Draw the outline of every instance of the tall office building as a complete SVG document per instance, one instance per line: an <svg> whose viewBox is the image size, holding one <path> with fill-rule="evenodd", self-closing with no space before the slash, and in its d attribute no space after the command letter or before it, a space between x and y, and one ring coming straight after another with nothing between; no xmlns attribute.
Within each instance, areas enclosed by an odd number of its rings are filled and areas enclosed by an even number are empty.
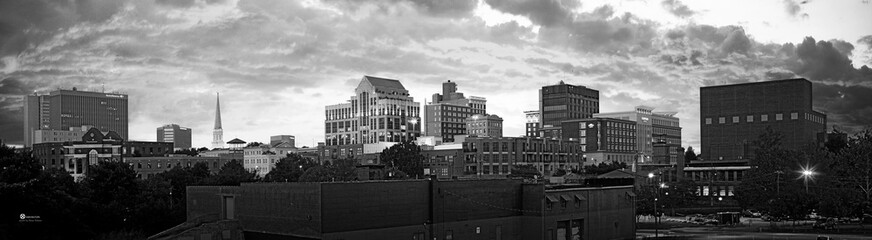
<svg viewBox="0 0 872 240"><path fill-rule="evenodd" d="M167 124L157 128L156 131L156 138L157 142L173 142L173 148L177 150L182 149L190 149L192 146L192 136L190 128L182 127L176 124Z"/></svg>
<svg viewBox="0 0 872 240"><path fill-rule="evenodd" d="M216 93L216 105L215 120L213 132L213 138L212 145L213 149L216 148L223 148L224 146L223 135L223 131L221 118L220 111L220 94Z"/></svg>
<svg viewBox="0 0 872 240"><path fill-rule="evenodd" d="M413 140L421 134L419 121L420 103L414 101L399 80L374 77L365 75L355 90L355 94L345 103L325 106L325 139L326 145L366 144L382 142L398 142L408 140Z"/></svg>
<svg viewBox="0 0 872 240"><path fill-rule="evenodd" d="M437 93L432 95L432 102L425 105L424 117L426 136L436 136L441 137L444 142L455 142L455 135L464 135L467 131L465 122L467 118L476 114L486 115L486 98L471 96L467 99L463 93L457 92L457 87L456 83L449 80L442 84L442 94Z"/></svg>
<svg viewBox="0 0 872 240"><path fill-rule="evenodd" d="M87 125L92 126L103 132L113 131L118 133L122 138L127 139L128 135L128 96L125 94L79 91L75 87L71 90L55 90L46 95L39 95L35 94L27 97L24 103L24 133L25 147L31 147L34 142L34 130L67 130L73 127L79 127Z"/></svg>
<svg viewBox="0 0 872 240"><path fill-rule="evenodd" d="M702 160L725 160L754 159L754 141L768 128L783 134L782 146L789 149L798 149L808 144L816 144L817 134L826 131L826 115L812 109L812 85L810 81L801 78L782 80L700 87L700 115Z"/></svg>
<svg viewBox="0 0 872 240"><path fill-rule="evenodd" d="M537 110L531 110L529 111L524 111L526 122L526 127L525 125L526 132L525 136L530 137L539 137L540 112Z"/></svg>
<svg viewBox="0 0 872 240"><path fill-rule="evenodd" d="M561 80L557 85L544 86L540 91L540 105L539 112L541 113L540 124L539 128L559 127L562 121L579 119L590 118L596 113L599 113L599 91L582 86L566 84Z"/></svg>
<svg viewBox="0 0 872 240"><path fill-rule="evenodd" d="M674 149L680 148L681 140L681 129L679 125L679 119L673 116L677 113L671 112L654 112L654 107L642 106L636 106L633 111L602 113L594 114L594 117L619 119L632 121L636 123L636 149L637 153L641 153L643 157L639 162L653 162L655 158L660 159L665 156L659 155L655 157L654 144L659 143L667 144Z"/></svg>

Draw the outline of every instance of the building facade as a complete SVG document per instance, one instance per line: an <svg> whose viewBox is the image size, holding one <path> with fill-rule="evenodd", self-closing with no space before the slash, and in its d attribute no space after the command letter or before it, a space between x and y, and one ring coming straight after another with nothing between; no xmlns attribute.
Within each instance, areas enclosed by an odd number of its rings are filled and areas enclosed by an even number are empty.
<svg viewBox="0 0 872 240"><path fill-rule="evenodd" d="M541 123L540 127L545 127L560 126L560 122L570 120L588 118L592 117L594 113L599 113L599 91L579 85L575 85L565 84L562 80L558 84L542 87L539 95L540 105L539 111L541 114Z"/></svg>
<svg viewBox="0 0 872 240"><path fill-rule="evenodd" d="M681 128L675 112L654 112L654 107L642 106L636 106L633 111L604 113L594 114L595 117L604 118L612 118L632 121L636 123L636 151L642 155L640 163L649 163L654 162L654 159L668 160L670 161L675 160L673 156L663 155L655 155L654 145L656 144L660 147L666 146L674 151L681 146ZM656 151L659 153L668 153L668 151Z"/></svg>
<svg viewBox="0 0 872 240"><path fill-rule="evenodd" d="M419 121L420 103L415 102L403 85L398 80L364 76L355 91L355 95L350 98L347 103L336 104L326 106L325 115L325 141L328 146L337 145L360 144L383 142L396 142L414 139L421 134Z"/></svg>
<svg viewBox="0 0 872 240"><path fill-rule="evenodd" d="M176 124L166 124L166 125L156 128L156 136L157 142L168 142L173 143L174 150L187 149L192 148L192 137L190 128L182 127Z"/></svg>
<svg viewBox="0 0 872 240"><path fill-rule="evenodd" d="M530 137L541 137L539 134L540 121L541 113L537 110L531 110L529 111L524 111L526 124L525 122L525 136Z"/></svg>
<svg viewBox="0 0 872 240"><path fill-rule="evenodd" d="M287 157L287 155L293 152L296 148L291 145L291 143L285 142L279 142L274 145L264 145L247 147L243 148L243 154L244 158L243 165L245 169L251 172L256 172L261 177L263 177L275 168L275 163L283 158Z"/></svg>
<svg viewBox="0 0 872 240"><path fill-rule="evenodd" d="M211 174L216 174L230 158L210 157L206 157L179 155L174 155L170 156L144 157L125 157L124 161L132 166L132 167L136 172L139 179L147 179L153 177L157 174L170 170L175 167L192 167L198 163L205 163Z"/></svg>
<svg viewBox="0 0 872 240"><path fill-rule="evenodd" d="M34 142L34 130L66 130L72 127L92 126L103 132L113 131L119 134L124 140L128 138L128 98L127 94L79 91L74 87L72 90L59 90L53 91L46 95L33 95L27 96L24 102L24 133L25 147L31 147Z"/></svg>
<svg viewBox="0 0 872 240"><path fill-rule="evenodd" d="M485 115L479 114L475 114L465 119L466 129L466 134L470 136L491 137L503 137L502 130L503 119L497 115L491 114Z"/></svg>
<svg viewBox="0 0 872 240"><path fill-rule="evenodd" d="M583 165L583 153L578 141L554 139L523 137L468 137L463 143L463 149L465 153L464 175L488 177L503 177L511 173L513 168L517 165L529 165L534 167L541 173L546 175L561 169L566 171L579 170Z"/></svg>
<svg viewBox="0 0 872 240"><path fill-rule="evenodd" d="M425 105L424 114L424 120L426 136L440 136L444 142L455 142L455 135L463 135L467 133L467 125L464 123L467 118L476 114L486 115L486 98L471 96L469 98L465 97L463 93L457 92L457 87L456 83L449 80L442 84L442 94L437 93L432 95L432 102Z"/></svg>
<svg viewBox="0 0 872 240"><path fill-rule="evenodd" d="M768 128L783 134L782 146L789 149L798 149L809 144L816 144L817 134L826 131L826 115L812 109L812 85L810 81L801 78L782 80L700 87L700 115L702 160L736 160L753 159L754 146L753 142Z"/></svg>
<svg viewBox="0 0 872 240"><path fill-rule="evenodd" d="M622 162L632 165L639 158L639 154L636 149L637 143L636 130L637 124L633 121L611 118L590 118L585 119L566 121L562 122L561 132L564 139L575 140L580 144L581 151L584 151L585 165L594 165L605 162Z"/></svg>
<svg viewBox="0 0 872 240"><path fill-rule="evenodd" d="M58 142L79 141L82 137L89 129L93 128L93 126L82 126L80 127L70 127L69 130L59 130L43 129L35 130L33 134L33 144L53 142Z"/></svg>
<svg viewBox="0 0 872 240"><path fill-rule="evenodd" d="M501 179L497 180L457 180L449 181L427 180L304 183L243 183L239 186L197 186L188 188L187 211L188 220L195 229L182 229L173 236L156 236L177 239L196 238L209 239L221 236L231 239L266 239L498 239L506 240L525 239L563 240L568 239L631 239L635 237L635 196L632 185L568 185L550 186L514 180ZM233 224L220 225L220 221Z"/></svg>
<svg viewBox="0 0 872 240"><path fill-rule="evenodd" d="M91 166L100 162L107 161L118 162L123 161L122 150L123 139L115 131L110 131L104 134L99 130L95 128L90 128L78 141L72 142L52 142L35 144L32 146L34 157L40 161L45 168L59 168L65 170L71 174L75 181L80 181L84 178Z"/></svg>

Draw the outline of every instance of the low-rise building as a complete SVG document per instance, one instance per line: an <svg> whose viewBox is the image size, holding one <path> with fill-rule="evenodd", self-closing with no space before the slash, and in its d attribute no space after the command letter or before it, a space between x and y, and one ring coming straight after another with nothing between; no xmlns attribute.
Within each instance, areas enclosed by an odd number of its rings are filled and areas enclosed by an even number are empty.
<svg viewBox="0 0 872 240"><path fill-rule="evenodd" d="M492 114L484 115L480 114L476 114L466 118L465 120L466 126L466 134L470 136L489 137L502 137L502 125L503 119L496 115Z"/></svg>
<svg viewBox="0 0 872 240"><path fill-rule="evenodd" d="M525 183L521 180L500 179L496 180L458 180L448 181L426 180L345 182L303 183L243 183L239 186L205 186L187 187L187 208L188 223L179 226L194 226L189 228L180 227L152 238L170 237L175 239L192 238L212 239L221 236L226 239L457 239L630 239L635 237L635 197L632 184L598 184L546 185L539 183Z"/></svg>
<svg viewBox="0 0 872 240"><path fill-rule="evenodd" d="M42 163L44 167L53 168L60 168L65 170L71 174L75 181L81 181L88 172L90 166L105 161L110 161L117 162L122 161L122 148L123 140L115 131L110 131L104 134L95 128L90 128L80 139L80 141L69 141L61 143L52 142L35 144L33 146L33 155Z"/></svg>
<svg viewBox="0 0 872 240"><path fill-rule="evenodd" d="M170 170L175 167L192 167L198 163L205 163L211 173L216 174L225 163L232 158L208 157L191 156L181 155L174 155L172 156L148 157L128 157L124 159L125 162L131 165L136 172L139 179L147 179L153 177L157 174Z"/></svg>

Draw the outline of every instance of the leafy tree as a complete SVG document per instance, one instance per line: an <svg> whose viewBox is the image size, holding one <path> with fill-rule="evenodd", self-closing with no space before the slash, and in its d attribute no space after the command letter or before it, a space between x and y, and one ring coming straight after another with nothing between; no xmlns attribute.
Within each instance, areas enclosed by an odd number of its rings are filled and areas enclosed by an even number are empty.
<svg viewBox="0 0 872 240"><path fill-rule="evenodd" d="M203 152L208 151L211 149L204 147L200 147L202 148L197 149L197 152Z"/></svg>
<svg viewBox="0 0 872 240"><path fill-rule="evenodd" d="M689 162L690 161L695 161L699 159L697 155L692 147L688 147L686 151L685 152L685 160Z"/></svg>
<svg viewBox="0 0 872 240"><path fill-rule="evenodd" d="M829 191L823 194L824 200L822 204L827 207L831 207L843 214L847 213L854 216L859 216L863 214L872 212L872 178L869 177L872 172L872 130L867 130L857 134L849 139L846 147L842 149L833 157L832 165L830 167L832 173L823 175L821 179ZM839 204L850 207L847 209L838 208Z"/></svg>
<svg viewBox="0 0 872 240"><path fill-rule="evenodd" d="M271 182L297 182L304 172L310 168L317 166L317 163L309 159L293 153L290 154L276 162L275 169L271 170L264 178L264 181Z"/></svg>
<svg viewBox="0 0 872 240"><path fill-rule="evenodd" d="M423 176L423 155L420 154L421 150L417 144L411 141L404 141L394 145L380 153L381 162L388 168L394 168L407 174L411 177L412 176L418 177Z"/></svg>
<svg viewBox="0 0 872 240"><path fill-rule="evenodd" d="M39 175L41 168L40 164L37 160L30 156L30 152L20 153L16 153L16 148L11 148L3 144L0 148L0 174L0 182L7 183L16 183L28 180L33 179Z"/></svg>
<svg viewBox="0 0 872 240"><path fill-rule="evenodd" d="M259 146L264 145L264 143L258 142L250 142L245 146L248 147L255 147Z"/></svg>
<svg viewBox="0 0 872 240"><path fill-rule="evenodd" d="M138 189L136 173L132 166L126 163L121 162L103 161L95 165L91 165L83 181L84 186L90 190L90 196L91 200L97 203L110 203L114 201L118 201L122 203L126 203L135 199L135 195L138 193Z"/></svg>
<svg viewBox="0 0 872 240"><path fill-rule="evenodd" d="M174 151L174 154L183 154L191 156L196 156L200 153L199 152L198 150L194 148L189 148L191 149L182 149Z"/></svg>
<svg viewBox="0 0 872 240"><path fill-rule="evenodd" d="M333 164L328 164L312 167L308 169L300 176L299 181L302 182L319 182L342 181L353 181L357 180L357 177L355 165L356 160L352 159L338 159L340 160L335 160Z"/></svg>
<svg viewBox="0 0 872 240"><path fill-rule="evenodd" d="M624 169L629 168L627 164L623 162L618 162L612 161L610 162L602 162L596 165L589 165L584 167L584 171L589 174L599 175L613 171L619 169Z"/></svg>
<svg viewBox="0 0 872 240"><path fill-rule="evenodd" d="M242 182L253 182L258 180L258 177L256 173L247 171L240 162L234 159L226 163L213 178L214 178L213 183L220 185L238 185Z"/></svg>

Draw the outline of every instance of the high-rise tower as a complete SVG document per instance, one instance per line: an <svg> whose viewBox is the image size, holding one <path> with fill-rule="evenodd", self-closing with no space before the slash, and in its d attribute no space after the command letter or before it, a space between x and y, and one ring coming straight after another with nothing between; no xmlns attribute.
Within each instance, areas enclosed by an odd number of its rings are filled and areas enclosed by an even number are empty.
<svg viewBox="0 0 872 240"><path fill-rule="evenodd" d="M223 148L224 146L223 135L223 131L221 122L220 105L220 94L216 93L216 107L215 120L213 132L213 137L212 148Z"/></svg>
<svg viewBox="0 0 872 240"><path fill-rule="evenodd" d="M81 91L74 88L70 90L59 90L53 91L46 95L30 95L26 97L24 105L24 133L25 147L31 147L34 142L34 130L68 130L86 125L92 126L102 132L114 131L124 139L128 139L128 98L127 94Z"/></svg>

